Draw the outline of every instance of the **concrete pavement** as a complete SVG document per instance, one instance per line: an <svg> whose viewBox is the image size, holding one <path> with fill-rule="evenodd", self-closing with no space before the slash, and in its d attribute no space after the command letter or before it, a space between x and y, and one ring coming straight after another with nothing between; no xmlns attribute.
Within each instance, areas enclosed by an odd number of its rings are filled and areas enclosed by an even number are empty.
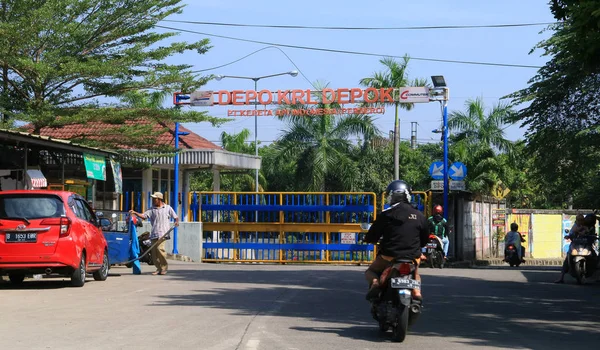
<svg viewBox="0 0 600 350"><path fill-rule="evenodd" d="M381 334L369 313L369 305L364 299L366 284L363 275L365 267L240 264L196 264L171 261L169 274L165 276L148 275L154 269L143 263L144 275L131 275L131 269L114 268L106 282L89 281L83 288L72 288L65 282L55 280L29 281L20 289L0 281L0 338L4 347L12 349L294 349L393 349L413 347L453 349L478 348L501 349L560 349L573 344L583 348L597 347L600 340L600 283L577 287L570 278L566 285L553 285L558 270L514 269L422 269L426 309L402 345L390 341L391 333Z"/></svg>

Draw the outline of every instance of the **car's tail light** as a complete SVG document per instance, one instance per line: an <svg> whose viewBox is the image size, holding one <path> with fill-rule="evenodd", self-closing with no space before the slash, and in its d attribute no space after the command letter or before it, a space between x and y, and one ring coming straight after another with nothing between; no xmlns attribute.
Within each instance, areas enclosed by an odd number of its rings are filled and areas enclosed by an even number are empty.
<svg viewBox="0 0 600 350"><path fill-rule="evenodd" d="M59 218L52 218L44 219L41 223L41 225L53 225L60 226L60 232L59 237L65 237L69 235L70 231L71 221L69 218L65 217L61 217Z"/></svg>
<svg viewBox="0 0 600 350"><path fill-rule="evenodd" d="M401 265L400 263L399 269L398 269L401 275L409 275L411 271L411 269L410 264L406 263L402 263Z"/></svg>

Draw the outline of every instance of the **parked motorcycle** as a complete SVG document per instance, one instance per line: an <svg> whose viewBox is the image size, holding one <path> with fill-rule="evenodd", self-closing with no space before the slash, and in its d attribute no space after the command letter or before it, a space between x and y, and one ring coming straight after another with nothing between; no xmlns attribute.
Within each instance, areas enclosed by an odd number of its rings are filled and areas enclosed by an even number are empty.
<svg viewBox="0 0 600 350"><path fill-rule="evenodd" d="M400 259L395 259L392 266L390 266L380 275L380 285L381 291L379 297L371 300L371 313L374 319L379 322L379 327L382 332L386 332L392 327L394 341L402 343L405 339L409 328L418 318L421 312L422 306L420 301L412 298L412 289L420 289L421 282L415 279L416 263L410 260ZM361 224L362 229L366 231L370 228L370 224Z"/></svg>
<svg viewBox="0 0 600 350"><path fill-rule="evenodd" d="M572 237L569 249L568 263L570 275L576 279L578 284L584 284L587 278L592 277L598 268L598 256L594 249L594 243L598 240L598 236L593 234L588 234L586 235L580 235L577 237ZM565 234L569 232L569 230L565 230Z"/></svg>
<svg viewBox="0 0 600 350"><path fill-rule="evenodd" d="M426 261L431 268L439 267L441 269L444 267L445 259L443 248L443 243L439 237L430 233L429 237L429 241L426 246L422 248L423 255L426 257Z"/></svg>
<svg viewBox="0 0 600 350"><path fill-rule="evenodd" d="M138 236L138 244L140 248L140 251L139 256L143 257L138 260L141 262L145 262L149 265L154 265L154 259L152 255L152 252L150 251L146 254L147 255L142 256L142 255L151 248L152 243L149 237L150 237L150 232L144 232L142 235ZM128 267L132 267L132 263L125 265Z"/></svg>

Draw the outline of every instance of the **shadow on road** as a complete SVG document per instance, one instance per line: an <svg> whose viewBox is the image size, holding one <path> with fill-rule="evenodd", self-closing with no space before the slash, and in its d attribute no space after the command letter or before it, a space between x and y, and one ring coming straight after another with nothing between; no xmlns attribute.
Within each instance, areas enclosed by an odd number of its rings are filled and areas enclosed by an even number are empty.
<svg viewBox="0 0 600 350"><path fill-rule="evenodd" d="M447 275L423 275L425 301L423 314L409 333L429 337L443 337L452 342L480 346L496 346L514 348L558 348L577 340L578 344L596 344L600 336L600 285L577 286L572 284L556 285L551 282L557 277L554 271L520 271L519 279L507 280L505 271L473 271L473 275L481 278L451 276L452 270L446 270ZM286 318L301 318L307 321L324 323L290 327L295 331L334 333L341 337L371 341L383 341L388 338L380 333L369 312L369 304L363 299L367 287L362 270L330 269L281 270L255 269L240 264L239 268L218 268L207 270L186 270L172 271L170 278L177 280L208 282L208 288L188 295L164 295L160 303L152 305L200 307L221 309L236 315L263 315Z"/></svg>

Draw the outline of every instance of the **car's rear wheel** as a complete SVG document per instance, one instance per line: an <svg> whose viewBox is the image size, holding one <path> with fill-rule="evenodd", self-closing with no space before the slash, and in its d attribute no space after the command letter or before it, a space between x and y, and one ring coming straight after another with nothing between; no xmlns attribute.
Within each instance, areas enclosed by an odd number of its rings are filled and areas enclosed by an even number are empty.
<svg viewBox="0 0 600 350"><path fill-rule="evenodd" d="M81 287L85 284L86 274L86 257L85 252L82 252L82 253L79 266L73 273L71 277L71 284L75 287Z"/></svg>
<svg viewBox="0 0 600 350"><path fill-rule="evenodd" d="M11 273L13 274L9 274L9 279L11 283L15 285L19 285L22 284L25 278L25 274L19 273Z"/></svg>
<svg viewBox="0 0 600 350"><path fill-rule="evenodd" d="M93 276L94 280L99 281L104 281L108 278L109 262L108 255L106 251L104 251L103 258L103 262L101 268L97 271L93 273Z"/></svg>

